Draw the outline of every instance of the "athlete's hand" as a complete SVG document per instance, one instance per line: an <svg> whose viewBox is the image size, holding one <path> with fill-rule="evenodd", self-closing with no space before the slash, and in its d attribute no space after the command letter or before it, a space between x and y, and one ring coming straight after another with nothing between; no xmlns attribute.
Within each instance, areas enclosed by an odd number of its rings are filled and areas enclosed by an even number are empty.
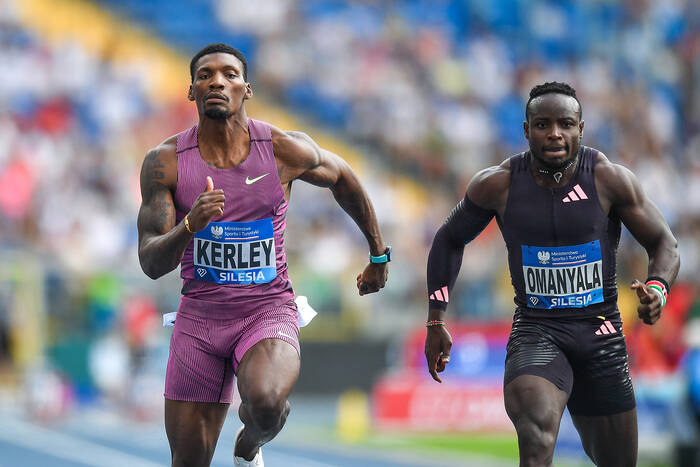
<svg viewBox="0 0 700 467"><path fill-rule="evenodd" d="M638 315L643 321L645 324L652 325L661 317L662 301L658 294L650 290L649 287L635 279L630 288L636 291L640 304L637 309Z"/></svg>
<svg viewBox="0 0 700 467"><path fill-rule="evenodd" d="M195 201L188 215L188 219L191 230L195 232L199 231L205 228L213 218L222 215L224 211L225 196L222 189L214 189L213 181L211 177L207 176L206 181L206 186L205 191L200 194Z"/></svg>
<svg viewBox="0 0 700 467"><path fill-rule="evenodd" d="M388 263L369 263L365 268L363 272L357 276L357 285L360 296L376 292L385 286L388 275Z"/></svg>
<svg viewBox="0 0 700 467"><path fill-rule="evenodd" d="M437 374L444 371L447 364L450 360L450 352L452 345L452 338L444 325L428 326L425 344L425 354L427 361L428 369L430 374L435 381L442 383L442 379Z"/></svg>

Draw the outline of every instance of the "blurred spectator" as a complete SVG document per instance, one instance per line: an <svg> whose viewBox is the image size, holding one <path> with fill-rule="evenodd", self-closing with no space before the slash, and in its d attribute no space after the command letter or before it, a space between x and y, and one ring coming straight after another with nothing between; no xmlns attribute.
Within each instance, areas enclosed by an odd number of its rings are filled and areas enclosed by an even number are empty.
<svg viewBox="0 0 700 467"><path fill-rule="evenodd" d="M522 127L525 98L532 85L547 80L567 80L580 91L586 125L584 143L601 149L614 161L626 165L636 173L680 239L683 264L679 280L694 280L700 270L698 226L700 143L700 89L697 85L700 59L700 9L697 2L670 0L655 2L563 2L508 0L485 2L403 0L399 2L357 2L314 0L309 2L285 1L278 5L287 20L259 30L223 20L234 32L243 28L258 39L257 54L251 58L254 85L298 110L305 111L321 124L346 133L348 139L366 144L391 168L411 175L428 187L443 218L464 191L467 182L478 168L499 162L526 147ZM513 310L490 298L494 290L511 294L507 287L487 287L503 283L504 269L493 270L495 261L481 261L477 258L492 258L500 249L500 239L494 234L485 243L467 250L464 266L474 270L461 279L456 294L476 293L471 309L454 310L465 316L509 316ZM647 274L638 258L642 252L623 239L619 267L621 285ZM408 281L424 293L424 257L413 262ZM231 8L240 2L218 1L220 9ZM413 310L418 302L418 294L406 304ZM427 248L425 240L417 238L421 252ZM262 14L249 24L260 24L266 16ZM390 208L380 215L394 216ZM408 223L424 222L413 217Z"/></svg>
<svg viewBox="0 0 700 467"><path fill-rule="evenodd" d="M460 0L375 2L273 0L253 3L237 0L211 0L192 21L173 20L167 29L162 10L174 11L190 2L104 1L143 14L177 43L190 36L197 20L206 28L216 23L255 42L250 71L256 103L269 96L354 144L365 157L361 173L396 253L389 284L369 305L351 294L358 262L366 261L366 245L324 192L301 184L293 189L287 236L295 286L321 314L301 338L389 338L414 327L426 315L425 262L432 234L463 194L473 171L527 148L522 132L526 94L532 85L546 80L566 80L579 90L586 124L583 141L634 170L671 225L680 243L682 269L669 301L668 323L652 332L635 329L635 309L623 310L631 339L640 345L639 360L653 362L652 368L674 369L686 347L678 339L688 307L697 298L700 252L700 7L692 0L565 2L511 0L469 1ZM131 372L153 367L146 356L167 336L153 328L153 315L176 309L178 282L153 284L139 270L135 248L139 166L147 148L192 124L194 113L183 92L179 99L156 99L148 92L153 73L121 62L110 49L94 52L73 41L50 41L25 26L9 0L0 6L0 62L6 71L0 77L0 247L40 256L46 290L42 305L47 315L46 348L55 347L71 335L86 349L95 349L94 361L119 338ZM455 295L453 318L511 319L512 289L503 258L502 240L492 225L467 251ZM12 353L11 330L16 324L15 277L0 270L0 353ZM620 244L619 284L646 277L644 253L625 237ZM93 371L91 385L116 388L104 368ZM107 273L120 293L95 292ZM671 304L683 289L688 296Z"/></svg>

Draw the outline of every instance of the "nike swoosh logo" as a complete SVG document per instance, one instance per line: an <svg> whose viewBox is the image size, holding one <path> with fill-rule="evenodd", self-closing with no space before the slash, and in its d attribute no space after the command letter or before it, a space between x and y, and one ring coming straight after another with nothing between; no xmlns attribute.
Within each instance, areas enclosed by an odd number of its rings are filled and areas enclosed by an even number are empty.
<svg viewBox="0 0 700 467"><path fill-rule="evenodd" d="M248 177L246 177L245 183L248 185L252 184L258 181L268 175L270 174L268 173L266 173L262 175L255 178L251 179Z"/></svg>
<svg viewBox="0 0 700 467"><path fill-rule="evenodd" d="M278 334L286 337L291 339L295 339L293 337L281 331L278 331Z"/></svg>

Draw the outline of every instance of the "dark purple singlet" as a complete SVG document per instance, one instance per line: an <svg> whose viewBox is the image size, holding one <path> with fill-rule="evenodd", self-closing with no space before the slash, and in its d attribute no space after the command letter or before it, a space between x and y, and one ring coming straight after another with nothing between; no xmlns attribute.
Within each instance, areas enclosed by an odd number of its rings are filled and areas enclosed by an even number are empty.
<svg viewBox="0 0 700 467"><path fill-rule="evenodd" d="M515 291L515 304L529 315L543 317L580 315L584 313L595 315L615 313L617 296L616 277L616 253L620 236L620 220L603 212L596 190L594 173L598 150L582 146L579 152L579 159L575 174L566 186L559 188L545 188L537 185L531 173L531 155L530 151L510 157L511 176L509 193L503 219L497 219L507 247L511 278Z"/></svg>

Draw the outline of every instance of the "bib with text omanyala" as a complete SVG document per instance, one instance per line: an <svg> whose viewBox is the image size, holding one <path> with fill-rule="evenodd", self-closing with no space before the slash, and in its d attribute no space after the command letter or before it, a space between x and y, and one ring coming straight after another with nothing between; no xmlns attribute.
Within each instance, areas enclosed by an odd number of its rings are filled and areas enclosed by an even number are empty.
<svg viewBox="0 0 700 467"><path fill-rule="evenodd" d="M547 309L584 307L594 304L603 302L602 263L602 256L599 240L579 245L556 247L522 246L522 259L525 288L529 307Z"/></svg>
<svg viewBox="0 0 700 467"><path fill-rule="evenodd" d="M248 222L210 222L206 228L194 234L194 249L193 253L194 271L194 278L224 284L257 284L271 282L276 276L276 257L272 217Z"/></svg>

